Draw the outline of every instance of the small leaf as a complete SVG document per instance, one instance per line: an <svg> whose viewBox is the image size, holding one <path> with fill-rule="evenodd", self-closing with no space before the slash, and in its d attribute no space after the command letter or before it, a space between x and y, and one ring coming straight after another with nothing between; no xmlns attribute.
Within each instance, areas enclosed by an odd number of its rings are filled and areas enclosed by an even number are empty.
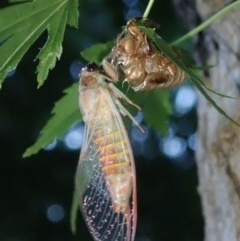
<svg viewBox="0 0 240 241"><path fill-rule="evenodd" d="M169 89L155 89L157 90L152 90L147 93L143 93L146 95L143 99L143 111L145 120L155 129L160 131L163 134L167 134L167 125L169 117L169 113L170 115L172 111L171 109L171 105L169 101Z"/></svg>
<svg viewBox="0 0 240 241"><path fill-rule="evenodd" d="M108 41L108 42L94 45L89 48L88 48L81 52L81 56L87 61L91 61L96 63L99 64L101 63L103 59L111 50L115 42L116 41Z"/></svg>
<svg viewBox="0 0 240 241"><path fill-rule="evenodd" d="M59 59L62 51L61 46L66 25L67 22L73 26L77 26L78 20L78 13L76 8L74 12L73 7L77 8L78 4L78 0L36 0L20 4L16 4L6 8L0 9L0 67L0 84L2 83L8 72L16 68L23 56L40 35L47 29L49 34L47 44L42 49L39 54L40 62L38 69L38 81L40 87L47 77L49 69L52 69L55 65L56 59Z"/></svg>
<svg viewBox="0 0 240 241"><path fill-rule="evenodd" d="M23 157L28 157L38 152L56 138L64 134L73 123L81 120L81 116L78 105L78 84L74 84L63 92L67 93L55 104L55 105L52 111L53 116L49 119L47 123L43 128L37 141L24 152Z"/></svg>

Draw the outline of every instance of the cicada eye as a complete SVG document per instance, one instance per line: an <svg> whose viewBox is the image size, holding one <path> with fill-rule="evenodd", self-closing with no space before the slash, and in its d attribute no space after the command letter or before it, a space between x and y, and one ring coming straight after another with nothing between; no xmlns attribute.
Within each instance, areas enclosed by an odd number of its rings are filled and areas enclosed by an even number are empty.
<svg viewBox="0 0 240 241"><path fill-rule="evenodd" d="M98 70L99 70L99 68L97 64L93 62L91 62L87 64L86 69L88 72L92 72Z"/></svg>

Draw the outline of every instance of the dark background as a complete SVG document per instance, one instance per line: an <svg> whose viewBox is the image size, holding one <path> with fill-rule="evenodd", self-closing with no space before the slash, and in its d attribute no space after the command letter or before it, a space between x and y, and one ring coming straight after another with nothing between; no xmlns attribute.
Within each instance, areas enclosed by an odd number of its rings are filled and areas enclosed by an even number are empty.
<svg viewBox="0 0 240 241"><path fill-rule="evenodd" d="M39 241L76 240L87 241L92 240L79 212L76 237L71 234L69 222L75 170L79 155L79 151L69 151L59 140L57 147L50 151L42 151L38 154L26 159L22 159L22 155L26 148L35 141L41 129L49 117L53 105L62 95L62 91L75 81L76 73L83 62L78 62L75 72L71 74L70 69L74 61L81 61L79 52L95 43L112 40L120 32L121 28L129 17L140 16L144 11L148 1L127 0L123 1L102 1L91 0L87 1L81 1L79 29L67 29L63 45L63 54L61 59L50 73L49 77L44 86L37 90L36 76L35 71L37 62L33 61L40 48L46 40L46 33L39 39L25 56L13 75L9 76L5 81L0 92L0 188L1 192L0 205L0 241ZM138 199L138 221L136 241L197 241L203 239L203 223L200 202L197 192L197 179L196 166L194 160L194 151L188 148L182 157L177 160L172 160L159 151L156 151L161 134L149 128L148 149L149 154L140 153L135 158L137 173ZM161 25L160 34L167 40L175 39L186 31L169 0L156 1L149 17ZM196 130L196 111L194 107L184 116L171 116L170 126L174 126L176 132L186 138ZM59 214L59 219L54 221L46 214L51 210ZM187 123L191 123L192 129L185 134L180 131L186 128ZM181 122L182 118L189 122ZM135 146L135 151L139 147ZM152 151L155 155L150 155Z"/></svg>

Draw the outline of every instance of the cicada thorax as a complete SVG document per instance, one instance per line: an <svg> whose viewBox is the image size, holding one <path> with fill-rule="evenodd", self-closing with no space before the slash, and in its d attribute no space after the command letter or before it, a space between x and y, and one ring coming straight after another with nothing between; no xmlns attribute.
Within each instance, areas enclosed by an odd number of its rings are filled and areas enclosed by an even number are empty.
<svg viewBox="0 0 240 241"><path fill-rule="evenodd" d="M114 68L118 69L123 75L124 80L136 91L143 90L147 90L157 88L173 86L179 84L187 78L185 72L174 63L166 56L158 51L151 45L150 41L145 33L144 33L135 25L133 20L130 20L127 24L122 34L118 36L116 45L113 48L110 54L106 59L105 64L107 60L107 62L112 64Z"/></svg>

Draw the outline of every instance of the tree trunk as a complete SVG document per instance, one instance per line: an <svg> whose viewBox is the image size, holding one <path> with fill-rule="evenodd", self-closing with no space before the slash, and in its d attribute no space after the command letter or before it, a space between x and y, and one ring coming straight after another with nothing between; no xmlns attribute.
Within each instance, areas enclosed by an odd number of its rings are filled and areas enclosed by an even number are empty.
<svg viewBox="0 0 240 241"><path fill-rule="evenodd" d="M205 241L240 241L240 128L233 124L227 119L219 114L206 100L201 94L199 94L198 115L198 138L196 154L196 159L198 168L199 186L199 192L202 202L203 214L205 222ZM222 17L209 27L203 34L198 46L204 46L207 51L207 55L202 53L202 48L195 48L199 54L202 64L215 65L205 75L205 82L215 91L239 98L240 84L240 7ZM203 21L211 16L232 1L226 0L196 0L195 4L197 13ZM240 123L240 100L232 100L214 95L211 95L220 107L226 111L229 115Z"/></svg>

